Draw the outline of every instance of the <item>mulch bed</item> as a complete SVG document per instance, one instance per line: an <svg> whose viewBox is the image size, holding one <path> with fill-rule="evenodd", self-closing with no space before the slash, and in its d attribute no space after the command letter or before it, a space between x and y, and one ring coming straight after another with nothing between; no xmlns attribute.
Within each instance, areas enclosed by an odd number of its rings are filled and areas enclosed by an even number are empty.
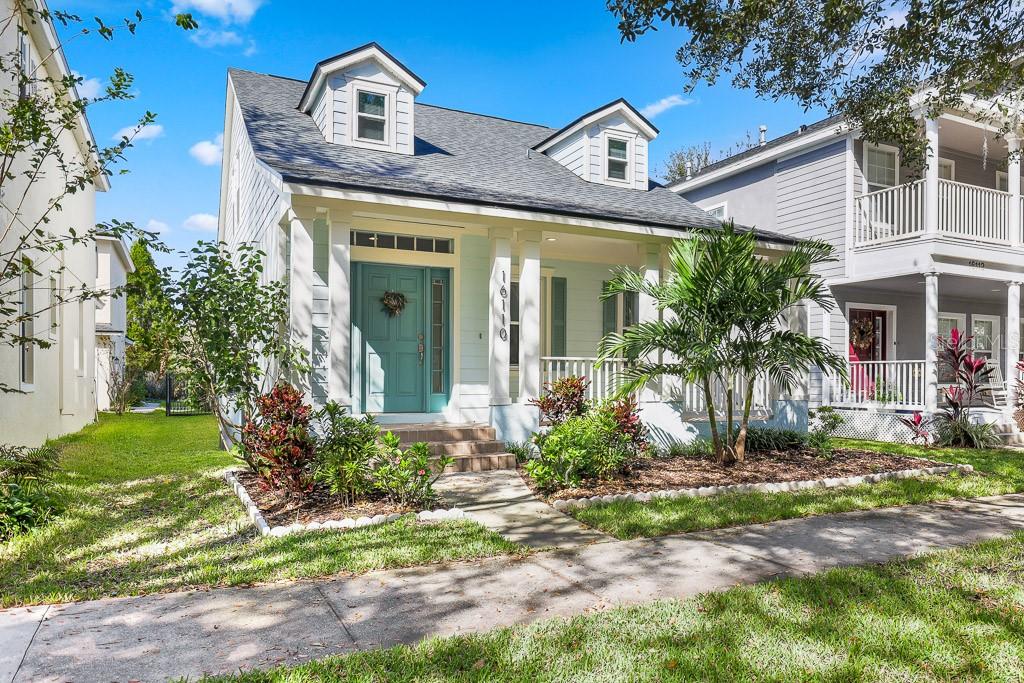
<svg viewBox="0 0 1024 683"><path fill-rule="evenodd" d="M726 466L721 465L712 459L685 457L657 457L633 461L627 474L613 480L585 482L580 488L564 489L546 496L538 490L531 479L521 470L524 480L536 494L551 500L651 491L755 483L773 483L853 476L920 468L935 467L936 462L923 459L868 451L837 449L829 459L822 458L812 451L748 453L744 462Z"/></svg>
<svg viewBox="0 0 1024 683"><path fill-rule="evenodd" d="M331 493L327 487L318 483L309 494L287 496L283 493L263 487L257 477L249 471L236 471L236 475L260 510L267 523L272 527L289 525L295 523L304 524L349 518L370 517L381 514L417 512L416 508L394 504L380 497L368 497L351 506L342 505L339 498Z"/></svg>

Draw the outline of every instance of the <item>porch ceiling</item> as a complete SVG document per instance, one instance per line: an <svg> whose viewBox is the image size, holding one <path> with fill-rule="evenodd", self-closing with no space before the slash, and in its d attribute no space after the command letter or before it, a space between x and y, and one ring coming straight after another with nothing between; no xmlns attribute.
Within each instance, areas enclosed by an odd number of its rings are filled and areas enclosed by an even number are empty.
<svg viewBox="0 0 1024 683"><path fill-rule="evenodd" d="M637 267L641 265L638 244L642 244L635 241L568 233L545 231L541 245L542 259L559 259L613 264Z"/></svg>
<svg viewBox="0 0 1024 683"><path fill-rule="evenodd" d="M974 278L948 274L939 274L939 300L950 298L992 302L1005 304L1007 295L1007 284L997 280ZM833 285L833 290L838 294L847 289L867 290L905 294L918 294L923 297L925 293L924 274L912 274L893 277L868 280Z"/></svg>
<svg viewBox="0 0 1024 683"><path fill-rule="evenodd" d="M950 149L978 157L982 157L987 141L987 150L991 162L1005 160L1007 155L1007 146L1005 140L997 138L995 133L988 130L980 125L970 125L959 120L945 117L939 119L939 138L940 156L943 149Z"/></svg>

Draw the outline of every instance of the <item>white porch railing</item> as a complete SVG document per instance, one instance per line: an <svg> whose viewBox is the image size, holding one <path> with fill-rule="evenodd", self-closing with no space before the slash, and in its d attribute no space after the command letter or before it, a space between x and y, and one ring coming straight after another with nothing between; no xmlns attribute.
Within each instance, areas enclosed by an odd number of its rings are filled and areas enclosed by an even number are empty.
<svg viewBox="0 0 1024 683"><path fill-rule="evenodd" d="M864 246L907 238L922 233L924 229L925 191L923 179L914 182L866 194L855 198L854 217L855 215L854 236L856 246Z"/></svg>
<svg viewBox="0 0 1024 683"><path fill-rule="evenodd" d="M938 183L938 233L968 240L1000 244L1010 244L1013 231L1022 232L1022 225L1010 226L1010 202L1012 197L1009 193L953 181L940 179ZM854 245L860 247L896 241L924 234L926 197L924 179L855 197L854 216Z"/></svg>
<svg viewBox="0 0 1024 683"><path fill-rule="evenodd" d="M849 383L845 383L838 377L829 377L831 404L841 406L862 406L866 405L885 406L906 409L923 409L925 405L925 360L905 360L903 361L867 361L851 362L848 367Z"/></svg>
<svg viewBox="0 0 1024 683"><path fill-rule="evenodd" d="M1009 193L948 180L939 180L939 228L940 232L974 240L1002 243L1009 243L1009 209L1011 196Z"/></svg>
<svg viewBox="0 0 1024 683"><path fill-rule="evenodd" d="M541 357L542 381L546 383L570 376L583 376L590 382L587 395L587 399L598 400L610 397L620 385L620 375L626 364L622 358L607 359L600 368L596 367L597 359L590 357ZM684 384L666 378L654 392L661 400L672 402L683 415L703 415L706 411L706 398L702 388L694 384ZM772 394L768 379L758 378L754 391L753 410L755 414L765 414L769 408ZM716 408L724 417L726 393L724 385L716 384L713 389L713 400ZM737 414L742 408L744 395L742 382L737 380L734 390L734 409Z"/></svg>

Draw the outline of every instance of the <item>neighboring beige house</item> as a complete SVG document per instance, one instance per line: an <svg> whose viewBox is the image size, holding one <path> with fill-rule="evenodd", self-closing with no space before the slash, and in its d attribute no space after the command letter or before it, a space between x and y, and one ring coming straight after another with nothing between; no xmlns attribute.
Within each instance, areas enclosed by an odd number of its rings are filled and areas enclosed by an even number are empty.
<svg viewBox="0 0 1024 683"><path fill-rule="evenodd" d="M126 299L124 295L114 296L108 294L95 302L95 320L96 397L98 410L109 410L111 405L110 392L111 378L116 382L124 373L126 348L130 343L126 336L127 318ZM103 236L96 241L97 265L96 290L113 291L126 285L128 273L134 272L134 266L124 242L117 237Z"/></svg>
<svg viewBox="0 0 1024 683"><path fill-rule="evenodd" d="M21 393L0 394L0 444L37 445L50 438L77 430L94 420L96 412L95 345L96 329L94 303L88 300L51 308L49 304L61 290L82 284L93 285L97 278L97 250L93 244L70 246L58 257L39 253L33 265L40 275L24 278L20 285L22 310L40 311L25 332L49 339L49 348L0 346L0 382L20 388ZM22 35L10 27L0 39L0 54L21 54L24 69L42 68L53 79L65 78L70 72L51 23L20 21L28 33ZM95 226L95 192L107 190L107 179L100 175L95 184L63 198L61 211L52 213L46 229L56 234L66 234L73 228L81 232ZM63 190L62 179L55 173L34 183L19 217L22 223L32 225L51 199ZM66 156L78 155L84 160L93 137L84 116L75 127L62 134L61 141ZM19 176L5 184L5 196L19 196ZM6 252L21 235L14 229L0 247ZM4 16L16 14L16 5L10 0L2 0ZM13 221L11 214L3 210L2 219L5 230ZM3 85L10 90L16 86L10 83Z"/></svg>
<svg viewBox="0 0 1024 683"><path fill-rule="evenodd" d="M618 99L555 128L420 103L425 82L374 42L318 62L307 81L232 69L228 75L219 235L228 245L257 244L268 254L267 276L288 281L293 339L311 355L312 373L297 379L314 405L333 398L357 414L374 414L383 422L487 426L484 431L500 441L526 438L538 425L537 411L530 403L545 382L571 373L589 377L592 397L611 394L619 361L595 367L599 341L607 333L659 315L653 301L643 295L600 301L603 286L617 266L643 268L649 278L661 278L668 244L696 227L717 228L721 223L649 177L648 148L659 131L626 101ZM694 387L666 386L642 394L644 417L660 440L691 438L704 414L703 396ZM759 416L799 425L800 411L763 386L758 393ZM765 252L794 241L762 231ZM502 444L463 444L453 454L479 453ZM453 439L466 430L450 426Z"/></svg>

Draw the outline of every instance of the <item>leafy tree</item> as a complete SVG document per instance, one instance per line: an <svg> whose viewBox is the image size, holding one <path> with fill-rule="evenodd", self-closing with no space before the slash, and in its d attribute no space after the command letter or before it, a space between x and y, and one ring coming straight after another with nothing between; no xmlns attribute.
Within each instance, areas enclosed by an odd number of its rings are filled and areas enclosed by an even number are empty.
<svg viewBox="0 0 1024 683"><path fill-rule="evenodd" d="M127 275L127 336L133 342L128 353L130 368L143 372L152 372L162 376L166 373L171 353L175 328L169 299L163 288L164 274L157 268L146 240L137 240L132 246L130 252L135 271Z"/></svg>
<svg viewBox="0 0 1024 683"><path fill-rule="evenodd" d="M717 153L713 153L711 143L707 141L684 147L670 153L665 166L664 177L666 181L670 183L685 179L689 174L697 174L705 167L711 164L757 146L760 142L751 131L747 131L744 138Z"/></svg>
<svg viewBox="0 0 1024 683"><path fill-rule="evenodd" d="M967 96L988 103L987 116L1005 131L1020 123L1018 115L1005 120L1024 93L1024 60L1020 59L1024 42L1024 7L1014 0L850 0L840 3L829 0L744 2L691 0L608 0L607 7L618 18L621 38L631 41L663 24L686 29L686 39L676 54L691 87L701 82L711 84L727 76L735 87L752 88L761 96L774 100L790 97L806 108L819 107L843 116L870 141L898 143L912 165L922 166L927 146L920 133L920 113L933 117L948 107L960 107Z"/></svg>
<svg viewBox="0 0 1024 683"><path fill-rule="evenodd" d="M600 360L623 355L628 360L619 396L634 394L650 382L667 376L698 384L703 392L716 456L724 463L743 460L754 388L759 378L766 378L784 391L791 391L799 376L815 365L845 376L845 362L825 342L779 324L787 313L801 302L814 302L829 311L835 306L822 277L813 272L815 267L832 259L832 247L819 241L802 242L774 260L758 255L754 233L737 231L730 223L722 230L698 231L693 239L671 244L667 277L661 282L650 282L642 273L625 268L618 270L602 296L607 299L623 292L639 292L651 297L662 315L660 320L643 321L622 332L607 335L600 344ZM725 414L720 416L714 401L715 394L725 394ZM734 405L740 405L739 427L734 422ZM734 387L743 387L741 396L734 395ZM718 423L724 417L724 434Z"/></svg>
<svg viewBox="0 0 1024 683"><path fill-rule="evenodd" d="M238 246L233 256L226 251L224 243L200 242L191 250L189 261L175 279L165 272L164 287L170 301L175 323L172 339L172 368L192 396L211 397L211 407L219 421L222 441L226 446L234 443L247 417L255 415L259 398L288 373L304 372L307 368L305 356L288 340L288 294L285 284L279 281L263 282L264 253L248 245Z"/></svg>
<svg viewBox="0 0 1024 683"><path fill-rule="evenodd" d="M76 90L83 78L74 75L52 78L45 64L60 58L60 43L36 64L28 51L17 49L0 55L0 111L0 205L3 215L0 225L0 343L12 347L24 345L46 348L51 345L43 325L33 324L39 316L62 304L122 293L120 288L101 292L90 282L71 284L73 277L46 302L36 295L32 310L22 310L22 283L40 277L44 268L60 282L66 250L93 243L98 234L153 240L155 235L136 229L131 223L118 220L51 230L50 224L59 216L69 198L112 175L140 129L156 120L150 111L140 117L133 132L106 148L91 142L70 144L73 134L86 128L86 109L98 103L133 99L133 77L121 67L115 67L102 94L88 100L77 97ZM64 29L77 28L76 37L92 35L109 42L118 33L134 34L143 16L138 12L114 26L97 17L88 26L78 15L36 7L38 3L16 0L10 13L0 17L0 40L12 45L29 44L29 26L41 23L59 23ZM176 25L188 31L198 26L189 13L175 16ZM19 388L0 381L0 393L20 392ZM59 177L60 188L53 193L45 187Z"/></svg>

